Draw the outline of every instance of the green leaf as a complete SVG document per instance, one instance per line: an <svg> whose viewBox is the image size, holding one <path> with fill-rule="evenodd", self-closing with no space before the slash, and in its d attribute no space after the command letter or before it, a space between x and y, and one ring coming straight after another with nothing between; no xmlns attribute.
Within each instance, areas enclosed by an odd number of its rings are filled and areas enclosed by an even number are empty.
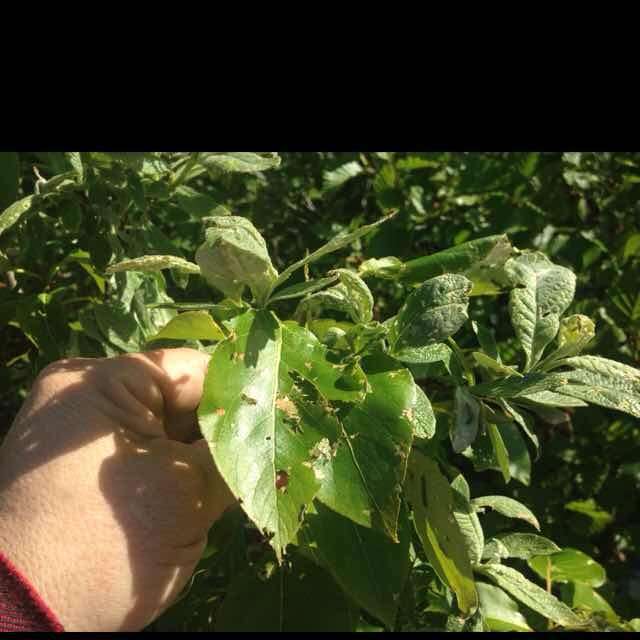
<svg viewBox="0 0 640 640"><path fill-rule="evenodd" d="M485 542L483 530L476 512L470 502L470 492L469 487L462 474L458 474L451 484L453 500L453 514L464 539L468 557L472 565L479 563L482 557Z"/></svg>
<svg viewBox="0 0 640 640"><path fill-rule="evenodd" d="M480 608L485 623L489 631L495 632L512 631L532 631L523 615L519 611L518 604L501 589L493 585L477 581L476 585L478 592L480 603Z"/></svg>
<svg viewBox="0 0 640 640"><path fill-rule="evenodd" d="M506 235L495 235L470 241L431 255L407 261L399 276L401 282L416 284L440 274L453 273L464 274L473 284L471 295L485 288L499 290L498 286L493 282L502 266L512 253L513 249Z"/></svg>
<svg viewBox="0 0 640 640"><path fill-rule="evenodd" d="M259 573L254 569L249 569L234 579L225 595L223 603L217 611L215 630L219 632L311 632L326 632L355 631L359 615L358 610L340 590L328 573L308 561L296 557L291 569L282 568L274 570L267 566L267 571Z"/></svg>
<svg viewBox="0 0 640 640"><path fill-rule="evenodd" d="M363 359L363 365L371 390L365 397L364 402L341 409L337 415L343 430L333 463L322 471L325 475L317 498L335 511L363 526L379 529L394 540L397 540L396 525L400 508L400 496L413 435L413 426L410 419L415 401L415 385L410 372L388 357L380 354Z"/></svg>
<svg viewBox="0 0 640 640"><path fill-rule="evenodd" d="M242 508L249 517L268 536L279 560L286 545L293 540L301 522L301 514L321 487L314 462L324 463L326 457L331 458L331 444L337 437L335 422L319 406L305 401L299 388L293 382L283 349L283 330L275 316L267 311L248 311L230 321L231 336L218 344L210 360L198 413L201 428L210 448L217 467L232 493L242 501Z"/></svg>
<svg viewBox="0 0 640 640"><path fill-rule="evenodd" d="M579 356L566 358L562 361L562 365L571 366L585 373L579 376L574 375L570 379L579 381L583 383L626 392L640 394L640 370L610 359L598 356Z"/></svg>
<svg viewBox="0 0 640 640"><path fill-rule="evenodd" d="M278 274L272 264L264 239L248 219L237 216L219 216L211 219L211 226L206 229L204 242L196 251L196 260L203 276L209 284L223 292L229 298L240 300L246 285L250 288L259 306L264 305L277 280Z"/></svg>
<svg viewBox="0 0 640 640"><path fill-rule="evenodd" d="M352 178L363 173L363 167L357 161L351 161L340 166L336 169L331 171L325 171L323 175L323 188L325 191L337 188L339 187Z"/></svg>
<svg viewBox="0 0 640 640"><path fill-rule="evenodd" d="M511 478L510 469L510 462L508 452L497 425L492 423L487 423L487 431L491 441L495 456L504 479L505 483L509 482Z"/></svg>
<svg viewBox="0 0 640 640"><path fill-rule="evenodd" d="M507 398L513 398L526 395L528 397L535 393L552 389L557 390L561 388L563 394L568 386L568 377L564 374L557 374L529 373L522 377L513 376L490 382L478 384L469 388L470 392L475 395L480 397Z"/></svg>
<svg viewBox="0 0 640 640"><path fill-rule="evenodd" d="M594 613L602 613L608 621L613 622L618 621L618 616L607 601L596 591L591 586L578 582L569 583L570 602L572 607Z"/></svg>
<svg viewBox="0 0 640 640"><path fill-rule="evenodd" d="M163 269L174 269L180 272L199 274L201 269L195 264L176 256L170 255L149 255L141 257L121 261L105 268L106 273L116 273L128 271L153 272L161 271Z"/></svg>
<svg viewBox="0 0 640 640"><path fill-rule="evenodd" d="M338 279L337 273L336 275L324 278L314 279L296 284L281 290L273 294L269 299L269 304L276 301L291 299L307 295L316 292L333 283Z"/></svg>
<svg viewBox="0 0 640 640"><path fill-rule="evenodd" d="M0 235L1 235L18 221L24 215L30 211L34 203L34 199L38 196L30 195L15 202L5 209L0 216Z"/></svg>
<svg viewBox="0 0 640 640"><path fill-rule="evenodd" d="M483 558L500 561L501 559L516 558L527 560L535 556L547 556L560 551L559 547L549 539L535 534L525 533L509 533L496 536L488 541L484 551Z"/></svg>
<svg viewBox="0 0 640 640"><path fill-rule="evenodd" d="M524 376L514 368L501 363L481 352L472 352L472 356L478 365L488 370L503 376L514 376L522 378Z"/></svg>
<svg viewBox="0 0 640 640"><path fill-rule="evenodd" d="M554 367L559 365L558 361L564 358L578 355L595 336L595 324L591 319L583 315L577 314L561 319L558 335L558 348L540 363L539 368L544 371L547 371Z"/></svg>
<svg viewBox="0 0 640 640"><path fill-rule="evenodd" d="M297 270L313 262L326 255L341 249L351 244L358 239L394 217L398 211L394 211L382 218L371 224L362 226L355 230L342 232L337 235L324 245L310 254L289 266L280 275L271 289L274 289L282 284Z"/></svg>
<svg viewBox="0 0 640 640"><path fill-rule="evenodd" d="M575 291L575 275L568 269L554 264L541 253L535 252L521 255L508 261L505 266L514 287L510 294L509 309L514 330L526 355L525 372L532 368L540 359L546 346L553 340L558 332L560 318L573 299Z"/></svg>
<svg viewBox="0 0 640 640"><path fill-rule="evenodd" d="M391 327L389 340L392 348L392 355L402 359L403 352L439 342L456 333L467 319L468 299L471 283L463 276L450 274L446 274L426 281L408 296Z"/></svg>
<svg viewBox="0 0 640 640"><path fill-rule="evenodd" d="M360 264L358 271L361 278L377 277L377 278L393 280L397 278L404 267L403 262L396 257L391 256L378 259L374 258L366 260Z"/></svg>
<svg viewBox="0 0 640 640"><path fill-rule="evenodd" d="M4 151L0 153L0 209L4 210L7 207L18 198L20 177L20 165L18 153L11 151Z"/></svg>
<svg viewBox="0 0 640 640"><path fill-rule="evenodd" d="M525 506L519 502L511 498L503 496L484 496L478 498L472 499L472 503L475 507L480 508L488 507L496 511L506 517L524 520L540 531L540 526L538 521L534 514Z"/></svg>
<svg viewBox="0 0 640 640"><path fill-rule="evenodd" d="M518 399L529 401L546 406L557 407L583 407L588 406L588 404L579 399L551 391L547 390L538 392L522 394Z"/></svg>
<svg viewBox="0 0 640 640"><path fill-rule="evenodd" d="M253 173L264 171L270 169L280 167L281 160L277 153L261 154L246 152L232 152L218 153L208 152L200 155L198 159L199 163L209 168L216 168L226 172Z"/></svg>
<svg viewBox="0 0 640 640"><path fill-rule="evenodd" d="M413 433L414 437L424 439L430 439L435 435L436 427L436 419L430 401L420 386L416 384L415 387L416 399L412 410L411 421L413 428Z"/></svg>
<svg viewBox="0 0 640 640"><path fill-rule="evenodd" d="M140 350L144 340L141 330L133 315L126 311L120 306L115 305L97 304L94 307L95 317L101 332L111 344L126 352L135 352Z"/></svg>
<svg viewBox="0 0 640 640"><path fill-rule="evenodd" d="M358 526L351 520L343 517L321 504L316 504L315 509L307 513L300 537L305 549L315 561L328 570L342 590L369 613L382 621L388 629L393 629L402 591L409 572L409 551L410 533L406 513L402 512L398 527L398 543L393 542L375 530Z"/></svg>
<svg viewBox="0 0 640 640"><path fill-rule="evenodd" d="M565 509L584 515L591 520L591 528L595 534L601 531L614 520L613 515L599 507L592 497L586 500L572 501L565 505Z"/></svg>
<svg viewBox="0 0 640 640"><path fill-rule="evenodd" d="M367 379L359 364L348 369L335 358L323 344L319 342L315 335L291 320L282 324L283 340L282 353L288 367L312 383L324 399L331 401L354 402L360 402L365 399L367 391Z"/></svg>
<svg viewBox="0 0 640 640"><path fill-rule="evenodd" d="M454 452L459 453L466 449L475 439L477 435L479 424L480 406L477 400L466 391L463 387L457 386L455 391L454 400L454 412L450 434L451 441Z"/></svg>
<svg viewBox="0 0 640 640"><path fill-rule="evenodd" d="M508 417L513 419L522 429L533 444L536 451L536 456L539 456L540 445L539 444L539 440L535 432L534 422L530 415L524 412L519 410L512 404L503 398L500 398L499 401L505 412Z"/></svg>
<svg viewBox="0 0 640 640"><path fill-rule="evenodd" d="M334 286L310 295L301 301L295 313L295 317L301 320L312 314L318 314L327 309L332 309L346 313L354 323L367 323L371 321L373 309L373 297L367 285L356 274L345 269L339 269L329 272L338 276L340 283Z"/></svg>
<svg viewBox="0 0 640 640"><path fill-rule="evenodd" d="M84 183L84 168L80 152L66 152L65 155L69 163L73 168L76 174L79 183Z"/></svg>
<svg viewBox="0 0 640 640"><path fill-rule="evenodd" d="M163 339L190 340L204 340L217 341L225 339L225 335L221 329L214 321L209 313L205 311L190 311L179 314L171 320L162 328L160 332L153 336L148 338L147 342Z"/></svg>
<svg viewBox="0 0 640 640"><path fill-rule="evenodd" d="M471 323L472 328L478 339L479 344L486 355L501 364L501 360L498 349L493 332L483 325L473 320Z"/></svg>
<svg viewBox="0 0 640 640"><path fill-rule="evenodd" d="M501 564L489 563L477 567L476 571L488 577L496 584L512 596L530 608L557 624L569 627L580 625L580 618L573 613L568 607L554 596L528 580L516 570Z"/></svg>
<svg viewBox="0 0 640 640"><path fill-rule="evenodd" d="M632 395L618 390L590 385L580 385L568 384L562 388L562 394L575 398L587 401L589 403L618 410L640 418L640 395Z"/></svg>
<svg viewBox="0 0 640 640"><path fill-rule="evenodd" d="M219 205L217 201L209 195L201 193L190 187L185 185L179 185L175 191L175 198L180 209L195 217L202 218L203 216L212 215Z"/></svg>
<svg viewBox="0 0 640 640"><path fill-rule="evenodd" d="M528 560L529 567L544 580L547 575L547 562L551 562L551 582L579 582L596 588L602 586L606 580L606 572L602 566L586 554L576 549L565 548L555 554L535 557Z"/></svg>
<svg viewBox="0 0 640 640"><path fill-rule="evenodd" d="M427 364L442 361L448 370L452 352L451 348L442 343L437 343L422 347L412 348L405 348L399 353L394 353L393 357L403 362L415 364Z"/></svg>
<svg viewBox="0 0 640 640"><path fill-rule="evenodd" d="M437 463L414 449L411 455L405 485L407 497L412 506L414 525L428 559L441 581L450 588L456 595L458 607L464 616L470 615L478 607L478 597L474 583L470 560L467 554L465 542L454 516L454 498L453 491L447 480L442 474Z"/></svg>

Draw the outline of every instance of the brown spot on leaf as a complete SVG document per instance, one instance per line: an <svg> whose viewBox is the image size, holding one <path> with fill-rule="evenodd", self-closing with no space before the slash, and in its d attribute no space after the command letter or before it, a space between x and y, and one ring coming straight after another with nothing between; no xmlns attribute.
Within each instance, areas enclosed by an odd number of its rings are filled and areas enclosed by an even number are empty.
<svg viewBox="0 0 640 640"><path fill-rule="evenodd" d="M298 410L295 404L287 395L277 398L275 403L276 407L285 413L287 417L291 419L298 420L299 418Z"/></svg>
<svg viewBox="0 0 640 640"><path fill-rule="evenodd" d="M223 408L216 408L214 412L216 416L221 416L225 415L225 409Z"/></svg>
<svg viewBox="0 0 640 640"><path fill-rule="evenodd" d="M287 472L283 470L276 471L276 476L275 483L276 489L284 493L288 485L289 480L289 476Z"/></svg>

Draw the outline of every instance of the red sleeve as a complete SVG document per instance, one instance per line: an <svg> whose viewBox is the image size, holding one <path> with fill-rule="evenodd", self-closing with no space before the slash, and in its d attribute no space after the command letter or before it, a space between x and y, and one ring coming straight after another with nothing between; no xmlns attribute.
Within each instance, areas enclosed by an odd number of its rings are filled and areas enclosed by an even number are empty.
<svg viewBox="0 0 640 640"><path fill-rule="evenodd" d="M55 615L42 600L33 587L14 565L0 552L0 632L19 631L46 631L61 632L65 630Z"/></svg>

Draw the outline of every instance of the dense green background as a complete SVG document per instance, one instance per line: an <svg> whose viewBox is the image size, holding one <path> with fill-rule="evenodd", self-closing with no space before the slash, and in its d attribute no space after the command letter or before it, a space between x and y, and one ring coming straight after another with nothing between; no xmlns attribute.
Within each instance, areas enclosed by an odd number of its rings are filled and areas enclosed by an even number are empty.
<svg viewBox="0 0 640 640"><path fill-rule="evenodd" d="M575 302L567 313L583 313L597 321L597 337L587 350L639 367L640 360L640 153L326 153L281 153L281 167L257 174L227 173L213 167L192 177L169 170L180 154L82 154L86 181L82 188L72 185L42 197L26 218L0 236L0 261L4 262L0 290L0 436L8 429L35 375L48 362L67 355L99 355L117 353L92 338L82 311L113 294L102 270L112 259L154 253L171 253L191 259L203 236L201 217L221 205L236 214L249 217L267 240L274 264L279 270L341 231L375 220L392 207L401 210L395 219L353 246L311 265L311 274L321 275L334 265L355 267L366 258L394 255L407 260L483 236L506 232L516 247L541 249L555 262L569 267L579 276ZM605 566L609 580L601 591L622 617L632 618L640 608L640 427L636 418L591 406L574 410L561 425L538 424L543 456L533 466L529 487L515 481L506 486L497 472L476 473L466 460L457 458L476 495L500 493L518 498L538 514L544 534L560 545L584 550ZM65 153L0 153L0 210L34 190L34 166L45 179L72 169L73 164ZM155 628L206 628L213 588L224 594L230 552L221 569L202 564L207 573L196 577L192 593ZM512 335L505 296L474 298L469 315L494 328L504 353L508 353ZM402 289L394 283L371 279L377 320L392 316L402 299ZM208 300L213 294L195 277L184 283L167 277L167 293L176 300Z"/></svg>

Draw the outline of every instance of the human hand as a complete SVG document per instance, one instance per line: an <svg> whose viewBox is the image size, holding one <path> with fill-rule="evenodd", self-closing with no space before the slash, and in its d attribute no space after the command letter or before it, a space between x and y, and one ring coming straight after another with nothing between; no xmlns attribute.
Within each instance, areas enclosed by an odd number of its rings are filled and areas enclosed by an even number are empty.
<svg viewBox="0 0 640 640"><path fill-rule="evenodd" d="M111 631L116 630L140 630L164 611L173 601L189 579L205 547L209 527L235 501L215 467L206 442L198 437L196 412L209 357L192 349L168 349L107 359L71 359L50 364L37 379L0 450L0 549L27 577L67 630Z"/></svg>

